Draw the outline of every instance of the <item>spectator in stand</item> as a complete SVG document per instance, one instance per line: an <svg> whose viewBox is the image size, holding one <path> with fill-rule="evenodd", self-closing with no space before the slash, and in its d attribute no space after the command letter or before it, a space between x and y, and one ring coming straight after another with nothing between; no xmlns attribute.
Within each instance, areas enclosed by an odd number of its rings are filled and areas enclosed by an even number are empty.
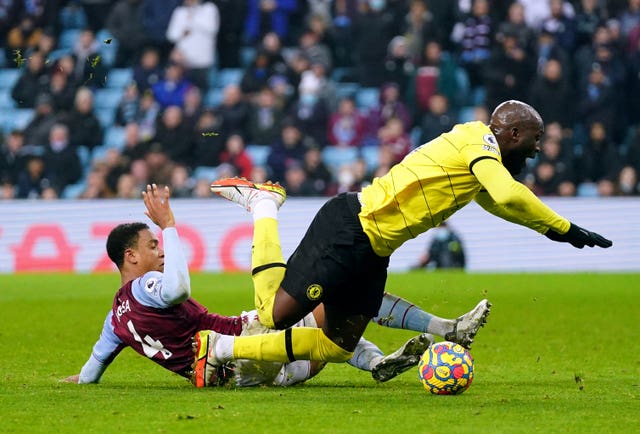
<svg viewBox="0 0 640 434"><path fill-rule="evenodd" d="M484 85L486 89L486 104L491 110L504 101L512 99L522 101L528 101L530 84L535 75L535 65L527 54L524 48L519 46L517 36L513 34L503 34L500 46L493 51L484 69Z"/></svg>
<svg viewBox="0 0 640 434"><path fill-rule="evenodd" d="M359 3L359 11L353 25L353 54L355 66L357 70L357 82L366 87L380 87L384 81L384 62L387 52L388 45L394 35L392 25L392 16L387 12L385 0L367 0Z"/></svg>
<svg viewBox="0 0 640 434"><path fill-rule="evenodd" d="M44 191L51 189L52 183L42 155L30 155L24 168L18 175L18 180L16 186L17 191L15 197L22 199L32 199L41 198Z"/></svg>
<svg viewBox="0 0 640 434"><path fill-rule="evenodd" d="M320 88L318 95L319 99L323 99L331 111L336 110L338 105L337 89L333 80L327 76L327 70L324 64L315 62L312 62L309 70L314 77L320 82Z"/></svg>
<svg viewBox="0 0 640 434"><path fill-rule="evenodd" d="M174 62L170 62L165 69L164 76L156 84L152 86L154 97L162 109L173 106L183 107L185 96L192 84L185 76L184 68L181 64Z"/></svg>
<svg viewBox="0 0 640 434"><path fill-rule="evenodd" d="M333 60L336 67L349 68L353 68L353 27L355 19L357 15L357 9L359 2L352 0L335 0L332 4L332 21L330 29L335 46L332 55Z"/></svg>
<svg viewBox="0 0 640 434"><path fill-rule="evenodd" d="M464 248L462 241L459 235L450 227L446 221L443 221L438 227L434 228L434 235L429 244L426 251L420 258L419 262L415 265L411 267L411 270L430 269L464 269L466 264Z"/></svg>
<svg viewBox="0 0 640 434"><path fill-rule="evenodd" d="M576 113L577 117L583 124L588 126L594 123L601 123L606 131L612 131L615 123L615 118L617 110L616 105L616 93L612 86L611 82L598 63L594 63L589 74L588 81L585 86L581 87L578 91L578 103L576 109Z"/></svg>
<svg viewBox="0 0 640 434"><path fill-rule="evenodd" d="M158 121L156 128L156 134L151 143L159 145L159 150L167 154L168 158L174 162L189 165L193 164L192 145L190 131L185 128L182 122L183 117L182 110L179 106L174 105L166 108Z"/></svg>
<svg viewBox="0 0 640 434"><path fill-rule="evenodd" d="M260 40L265 33L272 31L276 33L284 41L288 41L289 31L289 21L290 15L296 11L299 6L298 0L249 0L244 27L244 34L246 38L246 43L250 44L254 44Z"/></svg>
<svg viewBox="0 0 640 434"><path fill-rule="evenodd" d="M200 116L196 125L192 138L192 144L194 161L193 166L197 166L214 167L220 165L220 155L224 149L225 136L219 132L222 130L222 122L220 117L212 110L205 110Z"/></svg>
<svg viewBox="0 0 640 434"><path fill-rule="evenodd" d="M182 0L165 0L161 1L153 0L142 0L143 4L143 14L142 21L145 32L148 38L148 44L158 49L160 56L164 59L166 59L171 49L171 43L167 38L167 31L173 11L182 3Z"/></svg>
<svg viewBox="0 0 640 434"><path fill-rule="evenodd" d="M33 16L28 14L23 14L15 25L8 32L6 40L5 52L6 58L15 60L9 64L14 67L21 67L19 59L25 59L30 51L35 50L42 35L42 28L38 27Z"/></svg>
<svg viewBox="0 0 640 434"><path fill-rule="evenodd" d="M282 75L286 74L288 67L287 62L282 53L282 42L279 36L274 32L268 32L263 37L260 45L257 49L258 52L265 53L268 57L268 69L271 74L278 74Z"/></svg>
<svg viewBox="0 0 640 434"><path fill-rule="evenodd" d="M429 101L429 111L425 113L422 117L420 124L421 135L420 136L420 143L414 145L419 145L428 142L443 133L451 130L457 122L449 107L449 103L447 97L441 94L434 94Z"/></svg>
<svg viewBox="0 0 640 434"><path fill-rule="evenodd" d="M301 163L295 162L288 167L285 171L284 180L283 184L287 191L287 196L296 197L306 197L315 196L316 194L310 181L307 177L307 175Z"/></svg>
<svg viewBox="0 0 640 434"><path fill-rule="evenodd" d="M192 196L195 185L195 181L191 178L187 167L180 164L178 164L173 167L171 174L170 186L171 185L172 196L178 198L187 198Z"/></svg>
<svg viewBox="0 0 640 434"><path fill-rule="evenodd" d="M619 156L615 146L608 135L608 132L605 125L599 122L594 122L590 125L589 132L589 137L582 150L581 154L577 156L577 166L576 171L578 175L578 182L585 184L594 184L600 196L610 196L614 194L615 190L615 184L620 168Z"/></svg>
<svg viewBox="0 0 640 434"><path fill-rule="evenodd" d="M299 39L299 47L303 56L307 58L311 64L317 63L324 66L325 71L331 71L333 66L331 50L327 45L323 44L320 40L321 35L312 29L308 29L303 33Z"/></svg>
<svg viewBox="0 0 640 434"><path fill-rule="evenodd" d="M338 110L331 115L328 124L328 131L327 135L329 144L334 146L347 147L353 146L358 147L363 143L367 128L367 120L357 109L355 101L353 97L348 96L341 99L338 106Z"/></svg>
<svg viewBox="0 0 640 434"><path fill-rule="evenodd" d="M373 136L373 144L378 143L376 138L380 129L385 125L390 118L400 118L405 132L409 132L413 124L409 109L400 98L399 88L397 84L393 83L386 83L381 87L379 104L368 112L368 118L369 138L364 142L370 142Z"/></svg>
<svg viewBox="0 0 640 434"><path fill-rule="evenodd" d="M491 53L492 37L494 30L494 26L489 15L490 9L488 0L473 0L471 12L463 17L456 23L451 37L456 45L456 50L459 54L460 64L467 72L472 90L476 90L483 85L483 71Z"/></svg>
<svg viewBox="0 0 640 434"><path fill-rule="evenodd" d="M58 69L53 69L50 76L49 85L45 91L51 95L53 102L54 110L56 111L67 112L71 110L73 106L76 92L76 86L72 83L69 82L69 75Z"/></svg>
<svg viewBox="0 0 640 434"><path fill-rule="evenodd" d="M252 99L259 91L267 85L272 73L270 67L269 56L264 50L258 50L250 65L245 69L240 82L240 88L244 95L246 95L248 99Z"/></svg>
<svg viewBox="0 0 640 434"><path fill-rule="evenodd" d="M557 59L549 59L545 64L542 75L536 76L531 87L529 98L531 105L535 107L546 122L558 122L564 127L568 127L572 125L573 120L572 111L574 108L574 94L568 81L568 78L562 68L562 64Z"/></svg>
<svg viewBox="0 0 640 434"><path fill-rule="evenodd" d="M151 179L150 174L150 170L148 165L145 159L138 159L131 162L130 168L129 172L133 179L135 185L134 189L138 198L143 190L144 191L146 185L148 185Z"/></svg>
<svg viewBox="0 0 640 434"><path fill-rule="evenodd" d="M139 109L140 101L140 93L136 83L133 81L126 85L123 95L116 109L115 122L116 125L123 126L136 121L136 117Z"/></svg>
<svg viewBox="0 0 640 434"><path fill-rule="evenodd" d="M453 109L458 109L467 104L467 95L462 91L457 79L457 66L454 60L449 54L442 51L441 44L436 41L429 41L424 47L421 60L415 69L414 75L411 79L407 94L407 101L416 116L429 110L429 101L431 96L436 93L446 95Z"/></svg>
<svg viewBox="0 0 640 434"><path fill-rule="evenodd" d="M77 83L94 88L101 88L105 86L107 70L100 58L100 41L96 40L94 31L88 29L83 29L73 49L73 56L75 61L74 66L73 78Z"/></svg>
<svg viewBox="0 0 640 434"><path fill-rule="evenodd" d="M174 49L178 49L184 55L184 65L187 69L187 74L191 82L205 92L208 87L208 70L214 66L216 54L216 40L220 25L220 17L218 9L214 3L208 2L204 3L200 0L184 0L182 5L177 7L172 13L166 35L168 40L174 44Z"/></svg>
<svg viewBox="0 0 640 434"><path fill-rule="evenodd" d="M575 18L575 49L578 49L583 46L590 44L593 36L598 26L602 25L605 17L603 7L598 4L598 0L581 0Z"/></svg>
<svg viewBox="0 0 640 434"><path fill-rule="evenodd" d="M41 52L36 51L32 53L26 62L26 66L23 70L11 91L11 95L18 108L31 108L35 107L36 98L38 94L45 92L48 86L48 77L45 65L45 59Z"/></svg>
<svg viewBox="0 0 640 434"><path fill-rule="evenodd" d="M280 132L280 125L284 117L284 112L277 104L275 93L269 86L264 86L260 91L254 101L250 106L247 127L249 142L255 145L267 146L275 141Z"/></svg>
<svg viewBox="0 0 640 434"><path fill-rule="evenodd" d="M73 109L64 120L70 131L70 145L74 150L81 146L85 146L91 150L102 145L104 132L103 128L95 115L93 110L94 98L93 92L87 87L80 87L76 93Z"/></svg>
<svg viewBox="0 0 640 434"><path fill-rule="evenodd" d="M391 168L394 164L395 158L393 151L390 147L380 147L378 155L378 161L376 167L372 176L373 178L380 177L388 173Z"/></svg>
<svg viewBox="0 0 640 434"><path fill-rule="evenodd" d="M48 141L50 129L57 122L58 117L53 110L53 102L51 96L43 93L38 95L36 98L35 109L34 115L27 125L24 130L25 144L31 146L43 147Z"/></svg>
<svg viewBox="0 0 640 434"><path fill-rule="evenodd" d="M183 111L183 124L190 132L194 129L199 118L203 111L202 91L198 87L192 86L187 92L185 96Z"/></svg>
<svg viewBox="0 0 640 434"><path fill-rule="evenodd" d="M218 68L234 68L241 67L240 48L243 44L242 38L245 20L248 6L246 1L213 0L218 7L220 16L225 18L221 20L219 32L217 40Z"/></svg>
<svg viewBox="0 0 640 434"><path fill-rule="evenodd" d="M330 114L329 106L326 100L320 97L322 82L312 71L305 71L302 76L298 90L300 98L292 103L289 113L290 117L294 120L305 136L307 136L315 142L318 147L324 147L327 143L327 127Z"/></svg>
<svg viewBox="0 0 640 434"><path fill-rule="evenodd" d="M253 167L253 162L251 157L245 149L245 143L243 137L239 134L232 134L226 139L225 148L220 155L220 162L228 164L234 168L237 175L248 179L251 175Z"/></svg>
<svg viewBox="0 0 640 434"><path fill-rule="evenodd" d="M20 11L19 3L15 1L8 1L6 2L0 2L0 46L5 47L7 46L7 36L10 30L19 19Z"/></svg>
<svg viewBox="0 0 640 434"><path fill-rule="evenodd" d="M623 11L620 16L620 22L621 32L624 37L626 37L635 29L640 26L640 0L628 0L628 3L626 7Z"/></svg>
<svg viewBox="0 0 640 434"><path fill-rule="evenodd" d="M300 164L304 161L304 156L307 150L304 139L304 135L302 131L292 119L285 119L282 126L281 135L271 147L271 151L267 159L267 164L270 168L271 178L274 182L284 182L286 169L293 164Z"/></svg>
<svg viewBox="0 0 640 434"><path fill-rule="evenodd" d="M414 75L415 65L408 51L407 39L403 36L395 36L389 44L387 57L384 65L385 71L385 81L398 84L401 95L406 95L411 80Z"/></svg>
<svg viewBox="0 0 640 434"><path fill-rule="evenodd" d="M156 122L160 112L160 106L157 102L151 90L143 92L140 99L140 103L136 114L135 121L139 127L139 134L142 141L150 141L155 135Z"/></svg>
<svg viewBox="0 0 640 434"><path fill-rule="evenodd" d="M303 166L307 181L315 196L322 196L326 195L332 183L332 175L322 160L322 153L318 147L311 147L305 152Z"/></svg>
<svg viewBox="0 0 640 434"><path fill-rule="evenodd" d="M573 170L573 162L571 150L563 148L560 140L556 137L547 135L544 140L541 153L536 159L533 171L533 178L532 182L529 186L536 195L541 196L575 196L576 192L575 177Z"/></svg>
<svg viewBox="0 0 640 434"><path fill-rule="evenodd" d="M159 143L151 143L150 146L149 151L144 157L147 164L150 181L158 185L170 185L172 173L176 163L172 160L168 154Z"/></svg>
<svg viewBox="0 0 640 434"><path fill-rule="evenodd" d="M107 174L106 164L101 164L93 167L87 176L85 188L78 198L79 199L104 199L113 198L115 195L108 186L106 180L106 172Z"/></svg>
<svg viewBox="0 0 640 434"><path fill-rule="evenodd" d="M393 165L398 163L413 149L409 134L406 133L401 119L393 117L388 119L385 125L379 130L378 135L380 147L390 149L393 155Z"/></svg>
<svg viewBox="0 0 640 434"><path fill-rule="evenodd" d="M113 8L114 0L79 0L87 19L88 26L95 32L96 32L105 27L105 23L111 9Z"/></svg>
<svg viewBox="0 0 640 434"><path fill-rule="evenodd" d="M78 182L82 176L82 167L81 162L75 149L71 145L69 138L69 128L63 124L54 124L50 131L48 143L45 148L44 157L45 165L50 175L51 185L59 197L67 185Z"/></svg>
<svg viewBox="0 0 640 434"><path fill-rule="evenodd" d="M496 35L496 40L500 43L504 34L513 34L517 39L518 46L522 47L529 54L535 53L536 33L525 21L525 14L523 4L516 2L512 2L508 9L508 14L505 21L499 23Z"/></svg>
<svg viewBox="0 0 640 434"><path fill-rule="evenodd" d="M401 34L406 43L406 47L409 60L415 64L419 64L423 55L424 46L430 41L444 41L445 35L441 33L443 29L434 22L434 17L424 0L411 0L409 3L409 13L405 16Z"/></svg>
<svg viewBox="0 0 640 434"><path fill-rule="evenodd" d="M56 60L53 64L50 69L51 71L62 72L67 75L67 83L76 90L79 86L83 83L75 77L75 57L71 54L64 54Z"/></svg>
<svg viewBox="0 0 640 434"><path fill-rule="evenodd" d="M638 180L638 172L634 167L629 165L625 165L620 171L617 179L616 190L616 195L623 196L636 196L640 195L640 184Z"/></svg>
<svg viewBox="0 0 640 434"><path fill-rule="evenodd" d="M126 161L127 165L132 161L142 158L148 151L149 142L142 140L140 134L140 129L137 123L131 122L124 127L124 142L121 154Z"/></svg>
<svg viewBox="0 0 640 434"><path fill-rule="evenodd" d="M565 0L549 0L550 16L542 21L541 28L554 35L556 40L561 47L569 53L573 53L576 41L576 34L575 21L572 14L566 13L564 6Z"/></svg>
<svg viewBox="0 0 640 434"><path fill-rule="evenodd" d="M160 66L160 57L158 49L154 47L146 47L142 53L139 62L134 68L133 75L133 79L141 93L153 87L158 82L159 82L163 74L162 68Z"/></svg>
<svg viewBox="0 0 640 434"><path fill-rule="evenodd" d="M13 185L17 183L19 173L24 170L28 158L27 149L24 145L24 133L20 130L12 130L6 138L6 142L0 148L0 181L9 183Z"/></svg>
<svg viewBox="0 0 640 434"><path fill-rule="evenodd" d="M145 30L143 19L143 4L141 0L119 0L111 10L106 21L106 27L111 34L118 42L118 45L114 67L130 67L134 65L144 48L149 42L149 38Z"/></svg>
<svg viewBox="0 0 640 434"><path fill-rule="evenodd" d="M216 113L221 122L221 130L217 132L222 134L224 138L231 133L239 132L245 134L248 121L250 108L239 86L235 84L231 84L226 87L223 92L223 98L220 106L216 109Z"/></svg>

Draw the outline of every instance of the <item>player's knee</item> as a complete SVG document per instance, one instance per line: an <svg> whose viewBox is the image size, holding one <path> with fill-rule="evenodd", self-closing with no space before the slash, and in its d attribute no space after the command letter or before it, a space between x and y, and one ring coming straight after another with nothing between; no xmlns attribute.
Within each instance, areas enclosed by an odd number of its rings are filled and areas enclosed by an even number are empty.
<svg viewBox="0 0 640 434"><path fill-rule="evenodd" d="M319 333L320 337L318 345L318 349L320 352L320 359L327 362L340 363L350 360L354 353L344 349L327 337L324 333Z"/></svg>

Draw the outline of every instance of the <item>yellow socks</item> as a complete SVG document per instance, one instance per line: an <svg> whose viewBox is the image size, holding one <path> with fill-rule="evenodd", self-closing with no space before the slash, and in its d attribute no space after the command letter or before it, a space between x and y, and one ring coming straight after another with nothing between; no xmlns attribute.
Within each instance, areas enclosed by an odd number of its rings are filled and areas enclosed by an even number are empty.
<svg viewBox="0 0 640 434"><path fill-rule="evenodd" d="M274 324L272 312L275 295L284 277L285 269L285 262L282 255L278 230L278 220L271 218L262 218L255 221L252 251L252 276L254 284L254 301L261 323L267 327L274 328Z"/></svg>
<svg viewBox="0 0 640 434"><path fill-rule="evenodd" d="M296 360L310 360L330 362L347 362L354 354L342 348L330 340L321 329L305 327L295 327L278 332L259 335L234 337L233 355L234 359L248 359L280 362L284 363Z"/></svg>

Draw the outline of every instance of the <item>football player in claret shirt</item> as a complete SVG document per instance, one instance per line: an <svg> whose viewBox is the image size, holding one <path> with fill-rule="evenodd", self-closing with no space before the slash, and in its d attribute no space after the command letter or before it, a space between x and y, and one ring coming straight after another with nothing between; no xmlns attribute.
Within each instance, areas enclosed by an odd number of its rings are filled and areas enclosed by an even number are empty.
<svg viewBox="0 0 640 434"><path fill-rule="evenodd" d="M286 196L284 189L237 179L223 179L212 183L210 190L252 212L254 221L252 264L256 306L261 323L271 328L285 329L321 303L325 309L325 321L322 329L300 328L287 329L277 333L233 338L213 333L198 342L208 348L209 364L216 365L235 358L280 361L303 359L337 362L349 359L369 320L377 314L382 303L390 255L405 242L438 225L474 199L486 210L504 219L530 228L555 241L569 243L576 247L610 247L612 242L596 233L579 227L552 210L513 177L521 171L527 159L536 156L543 131L543 121L535 109L521 101L509 100L495 108L488 125L477 121L457 125L451 130L416 148L385 175L376 179L359 193L345 193L332 198L319 210L298 247L285 265L279 244L277 213Z"/></svg>
<svg viewBox="0 0 640 434"><path fill-rule="evenodd" d="M91 355L79 374L68 377L63 381L78 383L98 383L109 365L122 349L129 347L174 373L193 380L197 387L221 385L234 376L236 386L248 386L261 384L286 386L304 381L318 373L325 364L302 360L289 363L276 363L245 361L239 362L232 369L227 365L218 368L215 377L207 382L196 382L192 372L194 365L193 338L202 330L210 330L229 335L248 335L265 332L265 328L259 323L256 311L244 312L239 316L230 317L209 313L207 309L190 297L190 281L187 263L175 226L175 220L169 202L169 188L160 189L151 184L143 194L146 214L162 231L164 250L159 247L159 240L144 222L120 224L111 231L107 240L107 251L110 258L118 267L122 285L114 297L112 308L106 316L100 337L94 346ZM350 364L360 369L372 372L374 378L385 382L418 363L419 357L434 339L425 331L442 335L449 333L451 339L466 346L470 345L479 327L483 325L489 312L489 303L484 299L471 311L456 319L445 319L433 316L400 298L387 293L379 323L389 327L415 330L423 333L411 339L395 352L387 356L371 342L361 339ZM316 327L323 324L323 308L319 305L316 310L302 318L296 326ZM405 321L406 310L412 310L414 321Z"/></svg>

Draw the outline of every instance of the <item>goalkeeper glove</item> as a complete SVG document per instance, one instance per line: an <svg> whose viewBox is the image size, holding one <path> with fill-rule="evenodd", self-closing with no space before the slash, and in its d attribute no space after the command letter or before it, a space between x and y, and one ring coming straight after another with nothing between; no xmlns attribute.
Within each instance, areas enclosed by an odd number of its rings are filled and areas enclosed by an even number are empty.
<svg viewBox="0 0 640 434"><path fill-rule="evenodd" d="M612 247L612 241L609 240L594 232L591 232L576 225L571 222L569 231L564 234L560 234L550 228L545 234L545 236L554 241L561 242L565 242L569 243L575 247L581 249L587 246L592 247L596 246L604 248Z"/></svg>

